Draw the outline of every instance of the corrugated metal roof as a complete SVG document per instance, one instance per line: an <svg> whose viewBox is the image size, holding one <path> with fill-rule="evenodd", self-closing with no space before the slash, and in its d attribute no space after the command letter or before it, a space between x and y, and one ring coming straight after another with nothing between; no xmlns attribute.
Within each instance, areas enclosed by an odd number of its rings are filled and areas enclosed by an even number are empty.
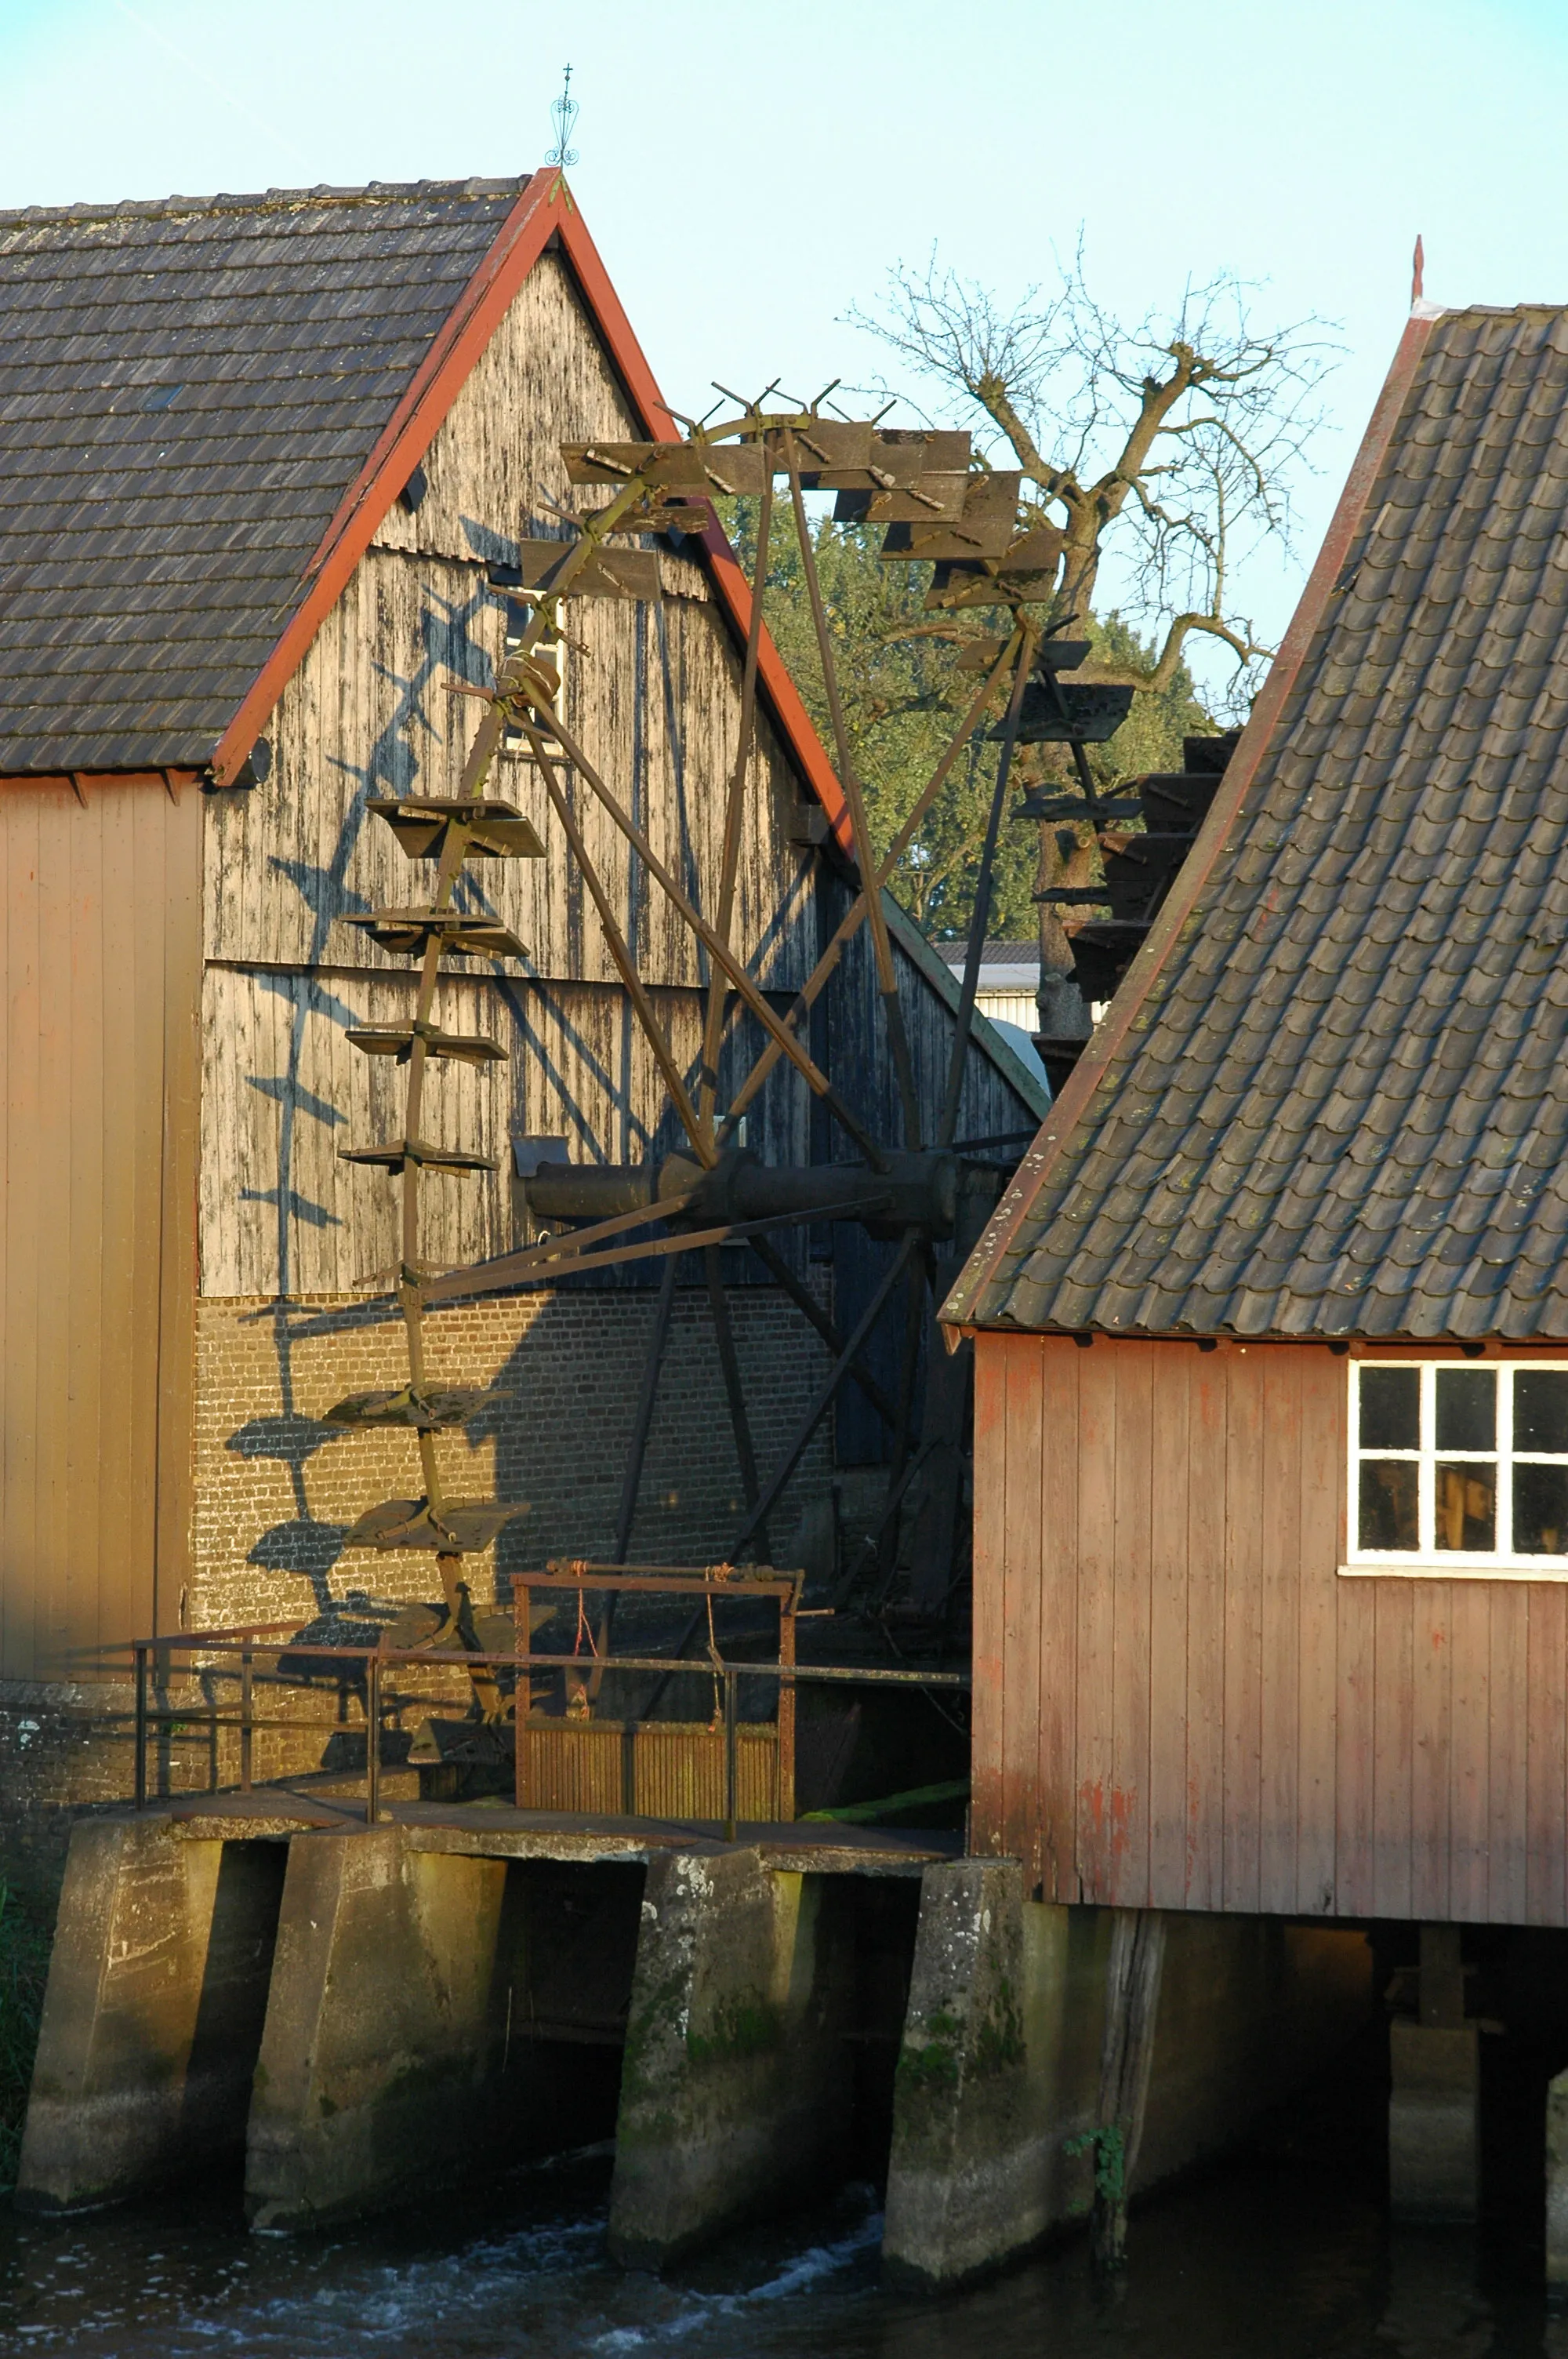
<svg viewBox="0 0 1568 2359"><path fill-rule="evenodd" d="M1130 974L1106 1054L1065 1135L1042 1145L947 1303L946 1317L1018 1327L1336 1336L1568 1336L1568 1092L1560 1085L1568 1032L1568 312L1527 308L1449 313L1430 321L1336 573L1308 591L1302 656L1267 733L1238 753L1240 805L1217 806L1148 972Z"/></svg>
<svg viewBox="0 0 1568 2359"><path fill-rule="evenodd" d="M0 213L0 770L15 772L204 763L277 638L323 530L524 185L514 179L297 191Z"/></svg>

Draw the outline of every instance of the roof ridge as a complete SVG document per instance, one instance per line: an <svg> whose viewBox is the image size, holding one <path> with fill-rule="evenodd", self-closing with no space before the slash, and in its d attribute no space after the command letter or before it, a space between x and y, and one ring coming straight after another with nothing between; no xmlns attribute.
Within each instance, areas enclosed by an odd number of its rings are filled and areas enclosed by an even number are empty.
<svg viewBox="0 0 1568 2359"><path fill-rule="evenodd" d="M202 197L174 195L162 199L131 199L101 202L81 202L62 206L0 209L0 228L53 223L210 217L225 212L250 213L297 210L309 206L351 208L437 194L447 196L518 195L533 175L519 177L470 177L465 179L425 179L403 183L373 181L360 186L317 185L311 188L273 189L249 194L219 193Z"/></svg>

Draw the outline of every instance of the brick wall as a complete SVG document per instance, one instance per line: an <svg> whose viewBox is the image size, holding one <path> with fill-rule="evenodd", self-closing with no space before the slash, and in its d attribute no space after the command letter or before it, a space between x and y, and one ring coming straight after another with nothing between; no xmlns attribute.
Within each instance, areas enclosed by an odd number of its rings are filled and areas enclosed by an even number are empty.
<svg viewBox="0 0 1568 2359"><path fill-rule="evenodd" d="M403 1432L348 1433L318 1423L321 1411L345 1394L406 1381L402 1324L340 1298L289 1304L207 1299L199 1305L196 1516L193 1582L182 1618L188 1628L312 1615L336 1604L427 1597L434 1589L428 1559L343 1548L344 1531L368 1505L420 1490L415 1440ZM505 1602L508 1568L559 1556L602 1557L611 1549L654 1302L652 1293L568 1291L473 1304L429 1315L426 1330L429 1381L492 1384L511 1395L461 1431L438 1437L448 1495L514 1501L525 1511L470 1574L477 1602ZM682 1288L676 1296L632 1542L633 1562L698 1562L721 1555L743 1509L743 1495L706 1295ZM758 1465L767 1477L827 1367L824 1347L786 1297L753 1287L729 1292ZM805 1502L828 1487L831 1419L823 1422L770 1525L773 1553L783 1560Z"/></svg>
<svg viewBox="0 0 1568 2359"><path fill-rule="evenodd" d="M208 1299L199 1303L194 1568L186 1598L166 1600L165 1627L196 1628L288 1619L302 1626L338 1608L370 1630L395 1603L438 1593L430 1558L343 1548L344 1532L367 1505L419 1491L416 1444L406 1434L343 1432L319 1424L319 1412L347 1393L402 1384L407 1376L403 1327L357 1298L288 1303ZM512 1396L465 1430L438 1440L450 1495L514 1500L527 1511L469 1574L478 1603L505 1602L508 1566L610 1552L654 1304L653 1293L575 1291L460 1307L427 1320L427 1372L432 1382L494 1383ZM57 1888L74 1818L129 1800L135 1777L130 1683L0 1682L0 1873L45 1903ZM706 1295L685 1288L676 1296L632 1544L633 1562L705 1562L720 1555L742 1509L741 1485ZM785 1297L751 1287L729 1291L757 1460L765 1480L828 1366L824 1347ZM191 1719L157 1737L148 1769L156 1791L201 1790L236 1777L235 1738L204 1725L211 1700L232 1708L232 1681L178 1686L156 1699L170 1707L191 1696ZM770 1526L775 1558L793 1563L790 1542L806 1504L829 1489L831 1418L815 1437ZM356 1698L290 1690L260 1708L316 1720L339 1718L356 1767L362 1759L362 1712ZM261 1779L321 1763L328 1729L258 1734L254 1773ZM459 1678L452 1709L467 1699Z"/></svg>

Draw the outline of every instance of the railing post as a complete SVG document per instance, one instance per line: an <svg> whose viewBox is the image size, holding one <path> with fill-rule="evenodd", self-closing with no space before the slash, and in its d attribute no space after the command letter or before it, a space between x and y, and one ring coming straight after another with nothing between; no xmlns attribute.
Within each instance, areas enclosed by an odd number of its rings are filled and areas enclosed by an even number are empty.
<svg viewBox="0 0 1568 2359"><path fill-rule="evenodd" d="M139 1644L135 1647L135 1807L139 1812L146 1806L146 1739L147 1735L146 1647Z"/></svg>
<svg viewBox="0 0 1568 2359"><path fill-rule="evenodd" d="M725 1820L725 1839L732 1843L737 1840L738 1785L737 1674L732 1668L726 1666L724 1679Z"/></svg>
<svg viewBox="0 0 1568 2359"><path fill-rule="evenodd" d="M241 1671L240 1784L242 1792L248 1794L252 1791L253 1766L253 1649L248 1640L242 1648Z"/></svg>
<svg viewBox="0 0 1568 2359"><path fill-rule="evenodd" d="M365 1668L367 1761L366 1767L366 1821L371 1826L380 1822L381 1660L378 1653L372 1651L367 1654Z"/></svg>

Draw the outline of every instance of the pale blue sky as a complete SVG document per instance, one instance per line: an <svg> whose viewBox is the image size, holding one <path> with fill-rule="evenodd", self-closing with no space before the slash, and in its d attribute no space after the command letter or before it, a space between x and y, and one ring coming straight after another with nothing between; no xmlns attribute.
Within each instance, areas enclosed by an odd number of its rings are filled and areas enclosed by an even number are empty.
<svg viewBox="0 0 1568 2359"><path fill-rule="evenodd" d="M1341 431L1321 448L1325 477L1303 502L1303 559L1309 556L1400 329L1415 232L1425 234L1427 296L1444 301L1568 300L1568 0L1123 0L799 1L671 0L509 0L469 7L398 0L0 0L0 206L526 170L542 158L565 60L581 103L573 190L669 398L701 409L709 377L749 387L780 373L794 389L871 375L879 356L841 316L873 295L886 265L938 245L954 266L1020 291L1084 230L1090 277L1113 303L1137 310L1224 266L1270 282L1265 309L1338 319L1349 352L1330 389ZM1290 582L1259 576L1253 594L1277 629Z"/></svg>

